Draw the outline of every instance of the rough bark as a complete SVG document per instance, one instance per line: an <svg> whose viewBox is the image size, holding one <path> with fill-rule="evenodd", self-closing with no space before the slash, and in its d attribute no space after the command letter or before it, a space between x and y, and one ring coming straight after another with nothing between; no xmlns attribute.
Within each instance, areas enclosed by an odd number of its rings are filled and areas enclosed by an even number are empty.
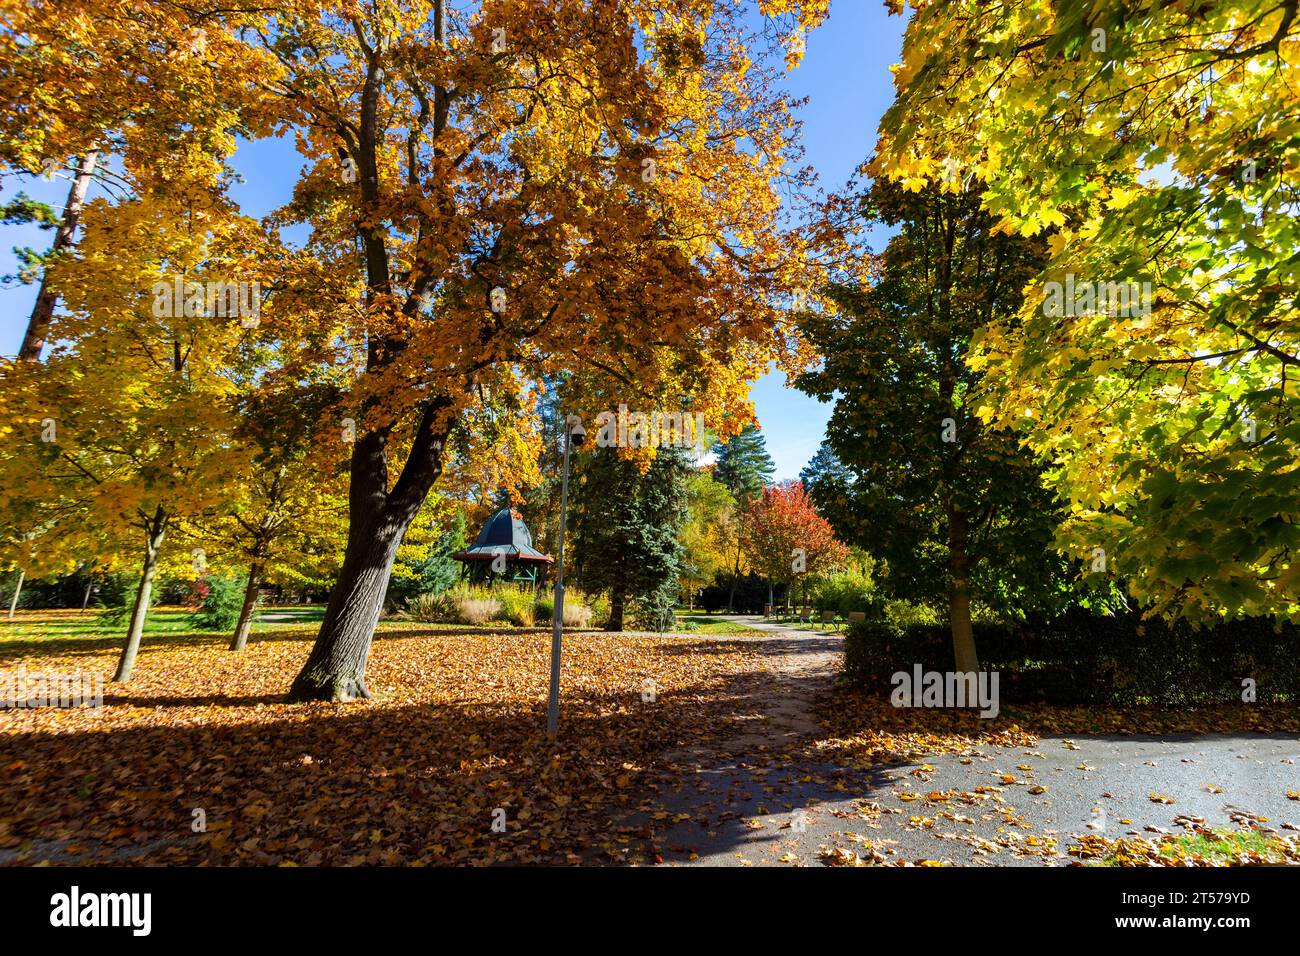
<svg viewBox="0 0 1300 956"><path fill-rule="evenodd" d="M98 150L91 150L81 157L69 191L62 219L56 233L51 252L58 255L72 246L73 237L77 228L98 157ZM19 353L20 361L36 362L40 360L41 352L47 340L58 296L49 283L48 269L43 275L40 287Z"/></svg>
<svg viewBox="0 0 1300 956"><path fill-rule="evenodd" d="M166 532L166 518L160 506L147 526L145 555L142 566L142 575L136 596L126 640L113 681L125 682L130 679L141 642L144 624L150 603L152 587L157 568L160 549Z"/></svg>
<svg viewBox="0 0 1300 956"><path fill-rule="evenodd" d="M290 701L324 700L345 701L370 698L370 693L365 681L365 671L373 634L378 622L394 558L406 525L382 520L360 524L353 518L344 560L337 583L332 592L320 633L309 659L290 690Z"/></svg>
<svg viewBox="0 0 1300 956"><path fill-rule="evenodd" d="M386 457L387 431L370 431L356 442L351 462L349 500L349 532L343 563L329 600L320 633L308 659L289 691L290 702L318 700L349 701L371 696L364 678L368 655L397 550L406 529L442 471L441 450L451 423L440 419L450 404L449 400L432 400L425 408L401 476L389 492Z"/></svg>
<svg viewBox="0 0 1300 956"><path fill-rule="evenodd" d="M950 625L953 642L956 671L960 673L977 672L980 668L973 635L970 613L969 592L968 515L958 508L951 508L949 518L949 566L950 584L949 589Z"/></svg>
<svg viewBox="0 0 1300 956"><path fill-rule="evenodd" d="M245 649L250 632L258 597L262 571L261 563L254 561L250 567L248 581L240 614L229 648L233 651L241 651Z"/></svg>

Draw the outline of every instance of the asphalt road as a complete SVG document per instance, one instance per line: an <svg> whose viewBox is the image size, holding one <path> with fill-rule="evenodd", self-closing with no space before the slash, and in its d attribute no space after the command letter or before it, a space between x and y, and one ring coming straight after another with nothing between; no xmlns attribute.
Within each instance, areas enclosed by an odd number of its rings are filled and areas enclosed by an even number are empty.
<svg viewBox="0 0 1300 956"><path fill-rule="evenodd" d="M1041 738L1033 748L989 746L969 756L935 756L871 771L784 758L785 744L815 727L810 711L818 695L828 690L838 668L839 637L765 626L771 636L749 638L774 657L775 668L765 716L747 736L714 753L684 754L660 792L673 823L658 842L659 857L665 865L821 865L837 850L881 863L935 861L961 865L1066 865L1074 859L1065 852L1077 835L1154 837L1196 824L1231 827L1247 820L1294 836L1300 828L1300 802L1286 798L1286 792L1300 790L1300 740L1292 734L1178 734L1160 737L1108 735ZM736 618L754 627L757 618Z"/></svg>

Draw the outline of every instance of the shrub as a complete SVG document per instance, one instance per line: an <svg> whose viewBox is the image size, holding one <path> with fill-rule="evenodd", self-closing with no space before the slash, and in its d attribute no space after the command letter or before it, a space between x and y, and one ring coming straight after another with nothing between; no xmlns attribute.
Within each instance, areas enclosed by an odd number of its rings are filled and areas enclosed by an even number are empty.
<svg viewBox="0 0 1300 956"><path fill-rule="evenodd" d="M427 623L452 623L455 619L455 606L450 593L445 592L440 594L426 593L417 595L407 600L406 616L414 620Z"/></svg>
<svg viewBox="0 0 1300 956"><path fill-rule="evenodd" d="M891 600L884 603L882 610L885 621L897 627L908 627L921 625L938 626L945 622L932 606L912 602L905 600Z"/></svg>
<svg viewBox="0 0 1300 956"><path fill-rule="evenodd" d="M205 575L197 579L192 576L182 576L160 573L155 578L151 596L151 605L182 605L193 611L200 608L210 589L211 577Z"/></svg>
<svg viewBox="0 0 1300 956"><path fill-rule="evenodd" d="M117 573L106 577L100 598L102 609L97 616L97 623L101 626L116 628L126 626L130 619L140 582L139 575L132 575L128 573ZM151 592L149 604L151 608L157 604L156 592Z"/></svg>
<svg viewBox="0 0 1300 956"><path fill-rule="evenodd" d="M0 584L0 605L7 609L12 601L19 577L17 572L6 574L4 582ZM23 609L32 606L30 582L25 581L23 589L19 596L17 607Z"/></svg>
<svg viewBox="0 0 1300 956"><path fill-rule="evenodd" d="M505 619L503 603L496 591L479 586L472 586L463 582L440 594L427 593L408 599L406 614L413 619L431 623L444 623L468 625L477 625Z"/></svg>
<svg viewBox="0 0 1300 956"><path fill-rule="evenodd" d="M472 594L453 594L451 598L453 606L453 622L468 625L479 625L502 619L502 604L499 599L488 594L480 596Z"/></svg>
<svg viewBox="0 0 1300 956"><path fill-rule="evenodd" d="M501 604L500 619L521 627L533 627L535 619L535 593L529 588L499 587L490 592Z"/></svg>
<svg viewBox="0 0 1300 956"><path fill-rule="evenodd" d="M564 626L574 628L587 628L591 626L593 617L592 609L584 604L577 596L566 594L564 609ZM547 596L538 599L535 603L535 616L538 624L551 625L554 618L554 601L552 596Z"/></svg>
<svg viewBox="0 0 1300 956"><path fill-rule="evenodd" d="M586 628L592 626L593 616L592 609L578 602L570 602L566 595L563 613L563 622L565 627Z"/></svg>
<svg viewBox="0 0 1300 956"><path fill-rule="evenodd" d="M202 597L197 609L190 618L198 629L225 631L233 630L238 622L242 607L248 579L243 575L210 575L203 579L204 588L198 589Z"/></svg>
<svg viewBox="0 0 1300 956"><path fill-rule="evenodd" d="M1017 624L976 624L972 629L983 669L1000 671L1000 693L1005 700L1023 702L1043 701L1068 704L1138 704L1186 705L1241 702L1243 678L1254 679L1258 701L1300 700L1300 658L1296 654L1300 627L1263 618L1246 618L1197 629L1184 621L1143 620L1137 615L1103 617L1077 612L1046 622L1037 619ZM955 667L949 626L866 621L850 626L845 643L845 676L851 683L888 693L891 674L920 664L924 670L948 671Z"/></svg>
<svg viewBox="0 0 1300 956"><path fill-rule="evenodd" d="M102 576L100 584L98 598L103 610L96 616L100 625L114 628L124 626L129 620L140 581L139 575L128 572L116 572ZM157 603L156 592L152 592L150 603L151 607Z"/></svg>
<svg viewBox="0 0 1300 956"><path fill-rule="evenodd" d="M833 574L817 579L810 591L809 602L817 611L830 610L844 617L853 612L865 612L868 618L877 618L881 612L881 602L874 582L870 574L864 570L854 569Z"/></svg>
<svg viewBox="0 0 1300 956"><path fill-rule="evenodd" d="M579 591L574 591L579 604L589 609L591 617L584 626L603 628L608 621L610 612L610 604L608 596L600 593L590 594ZM566 594L566 626L568 623L568 609L570 597Z"/></svg>

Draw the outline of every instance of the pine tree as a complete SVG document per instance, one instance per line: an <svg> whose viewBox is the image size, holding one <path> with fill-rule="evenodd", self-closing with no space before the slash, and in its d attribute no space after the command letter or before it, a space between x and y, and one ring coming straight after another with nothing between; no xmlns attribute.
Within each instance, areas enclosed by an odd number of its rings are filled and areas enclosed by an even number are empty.
<svg viewBox="0 0 1300 956"><path fill-rule="evenodd" d="M823 441L815 455L801 471L799 477L816 506L818 512L837 528L850 526L854 477L852 472L841 460L827 441Z"/></svg>
<svg viewBox="0 0 1300 956"><path fill-rule="evenodd" d="M764 437L755 425L750 424L728 442L715 444L712 450L717 460L713 477L729 489L738 502L743 503L759 494L764 486L770 484L776 467L766 449Z"/></svg>
<svg viewBox="0 0 1300 956"><path fill-rule="evenodd" d="M576 496L579 509L576 536L577 564L584 588L610 594L610 613L606 630L622 631L626 612L631 611L634 622L639 627L661 631L671 629L683 559L679 535L687 516L687 479L690 473L690 459L679 449L661 448L648 469L643 474L636 461L620 457L615 448L599 448L584 456Z"/></svg>

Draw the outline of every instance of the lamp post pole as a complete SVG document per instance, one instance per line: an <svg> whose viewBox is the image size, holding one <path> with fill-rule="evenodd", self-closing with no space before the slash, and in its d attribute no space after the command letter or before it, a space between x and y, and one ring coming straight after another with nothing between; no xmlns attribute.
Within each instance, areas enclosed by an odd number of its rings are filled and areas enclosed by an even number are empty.
<svg viewBox="0 0 1300 956"><path fill-rule="evenodd" d="M585 430L576 416L570 416L566 421L562 479L561 512L557 540L556 582L554 590L550 680L548 702L547 731L549 738L555 739L558 731L564 592L564 541L567 518L567 493L570 468L570 455L573 444L581 444L585 436Z"/></svg>

